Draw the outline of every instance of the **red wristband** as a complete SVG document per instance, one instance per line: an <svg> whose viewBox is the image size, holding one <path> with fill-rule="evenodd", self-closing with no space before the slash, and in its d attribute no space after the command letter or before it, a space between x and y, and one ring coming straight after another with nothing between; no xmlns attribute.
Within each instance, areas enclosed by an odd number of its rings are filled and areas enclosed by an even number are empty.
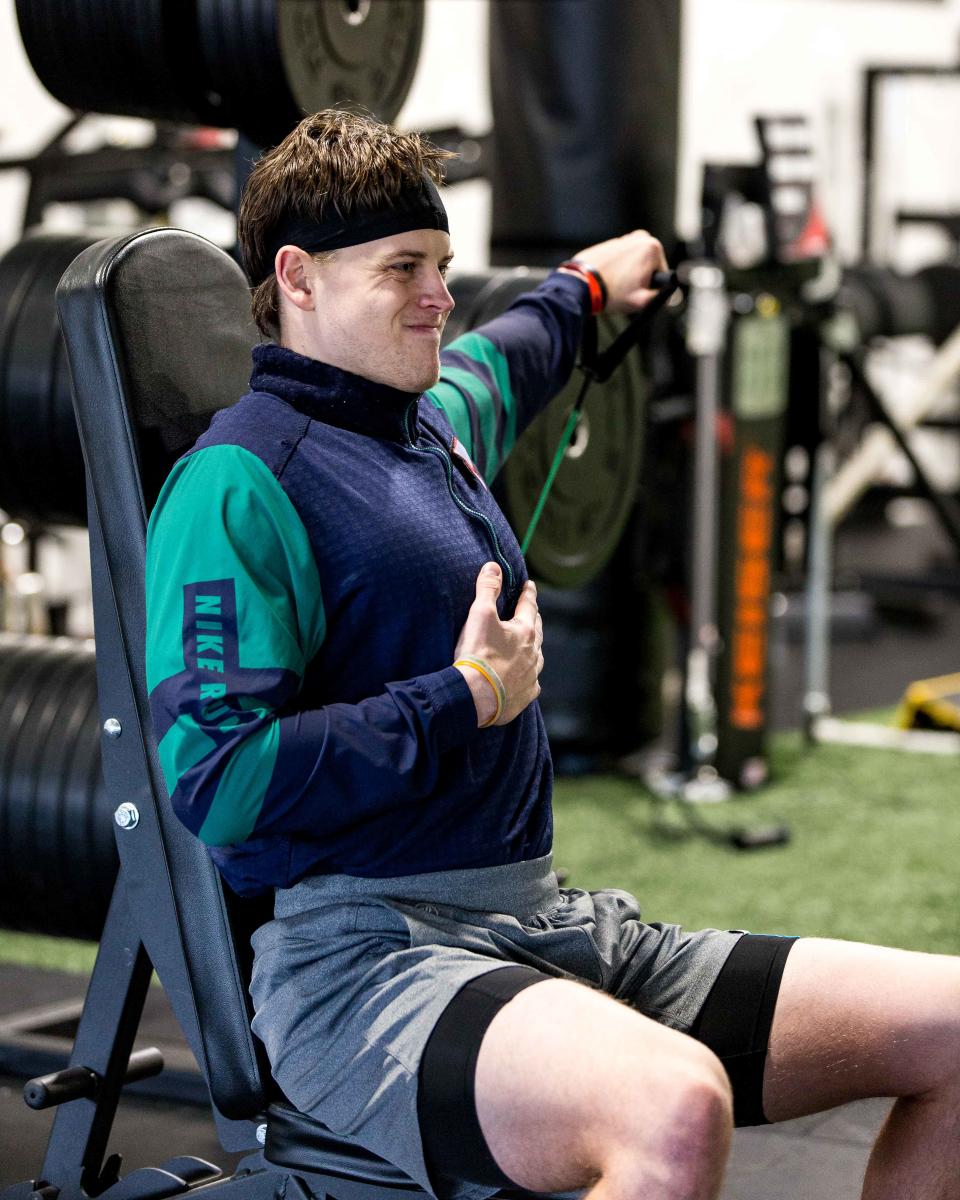
<svg viewBox="0 0 960 1200"><path fill-rule="evenodd" d="M578 260L567 260L558 265L567 270L574 272L587 283L590 292L591 308L591 314L595 315L603 311L607 302L607 289L600 273L588 265Z"/></svg>

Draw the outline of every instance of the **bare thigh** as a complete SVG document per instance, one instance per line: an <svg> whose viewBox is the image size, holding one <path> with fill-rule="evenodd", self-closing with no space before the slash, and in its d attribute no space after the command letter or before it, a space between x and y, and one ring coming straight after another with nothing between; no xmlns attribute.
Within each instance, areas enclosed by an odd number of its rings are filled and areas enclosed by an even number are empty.
<svg viewBox="0 0 960 1200"><path fill-rule="evenodd" d="M823 1110L856 1099L879 1096L917 1096L933 1090L957 1076L960 1068L960 959L835 941L800 939L787 960L774 1018L764 1077L764 1111L769 1120L776 1121Z"/></svg>
<svg viewBox="0 0 960 1200"><path fill-rule="evenodd" d="M586 1186L618 1169L634 1178L649 1164L652 1171L673 1158L689 1160L704 1140L704 1158L722 1160L730 1122L730 1089L718 1058L693 1039L658 1024L598 991L568 981L548 980L523 990L498 1012L485 1033L477 1062L475 1094L478 1119L491 1153L503 1171L520 1186L537 1191L566 1190Z"/></svg>

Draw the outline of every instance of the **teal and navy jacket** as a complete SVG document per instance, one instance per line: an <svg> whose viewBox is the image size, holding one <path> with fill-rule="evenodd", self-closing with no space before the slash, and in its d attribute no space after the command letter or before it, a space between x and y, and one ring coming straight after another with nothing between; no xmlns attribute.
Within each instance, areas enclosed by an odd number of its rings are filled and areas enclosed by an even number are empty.
<svg viewBox="0 0 960 1200"><path fill-rule="evenodd" d="M478 730L475 704L452 654L484 563L496 559L503 569L500 618L510 617L527 574L519 546L488 487L522 430L562 387L572 371L588 301L581 281L556 273L493 321L458 338L443 353L440 381L422 396L397 391L272 344L256 346L249 394L215 416L209 429L175 465L152 512L147 539L147 680L161 766L177 815L205 843L226 880L242 894L291 885L307 874L329 871L378 878L539 858L550 850L552 769L543 721L536 702L507 726Z"/></svg>

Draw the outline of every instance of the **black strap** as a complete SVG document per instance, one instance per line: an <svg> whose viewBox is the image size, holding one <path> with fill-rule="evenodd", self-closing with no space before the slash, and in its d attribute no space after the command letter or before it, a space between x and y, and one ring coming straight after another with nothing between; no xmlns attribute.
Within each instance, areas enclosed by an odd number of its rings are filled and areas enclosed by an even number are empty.
<svg viewBox="0 0 960 1200"><path fill-rule="evenodd" d="M511 964L489 972L467 983L450 1002L435 1026L426 1045L419 1069L418 1116L426 1165L432 1180L440 1176L502 1188L517 1187L499 1168L488 1148L477 1118L474 1088L476 1065L482 1039L495 1015L508 1001L525 988L549 978L532 967Z"/></svg>

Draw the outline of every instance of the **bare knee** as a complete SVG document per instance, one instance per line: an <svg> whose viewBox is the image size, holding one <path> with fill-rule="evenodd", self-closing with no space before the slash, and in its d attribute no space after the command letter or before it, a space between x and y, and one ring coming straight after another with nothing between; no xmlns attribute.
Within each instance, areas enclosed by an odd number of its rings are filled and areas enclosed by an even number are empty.
<svg viewBox="0 0 960 1200"><path fill-rule="evenodd" d="M655 1130L642 1122L646 1106L638 1106L637 1117L631 1136L612 1138L601 1171L602 1192L624 1200L662 1194L681 1200L701 1200L718 1194L728 1154L733 1126L733 1101L730 1083L717 1057L695 1042L667 1078L661 1082L654 1100L660 1114Z"/></svg>
<svg viewBox="0 0 960 1200"><path fill-rule="evenodd" d="M475 1098L480 1126L492 1155L505 1174L520 1186L535 1191L565 1191L599 1181L598 1200L707 1199L716 1195L730 1140L732 1101L727 1077L719 1060L696 1040L659 1025L631 1009L578 984L551 979L520 992L497 1013L483 1037L475 1077Z"/></svg>

